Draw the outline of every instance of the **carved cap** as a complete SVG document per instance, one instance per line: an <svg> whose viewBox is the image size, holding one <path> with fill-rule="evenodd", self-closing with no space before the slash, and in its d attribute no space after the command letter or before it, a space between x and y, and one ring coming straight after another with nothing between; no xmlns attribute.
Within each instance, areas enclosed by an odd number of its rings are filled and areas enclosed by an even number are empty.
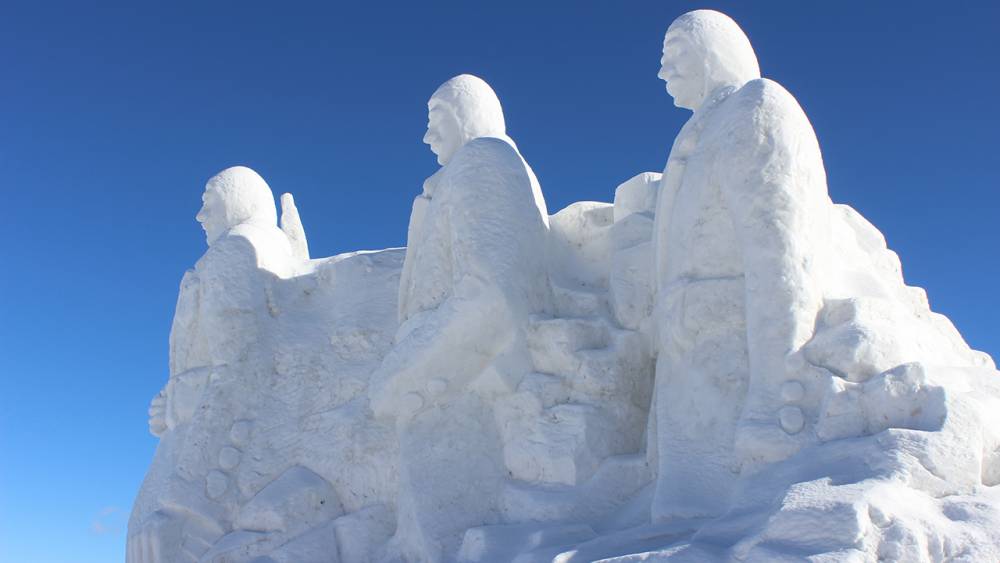
<svg viewBox="0 0 1000 563"><path fill-rule="evenodd" d="M270 226L277 226L277 213L272 191L263 178L253 170L244 166L235 166L226 169L211 178L206 185L206 192L213 190L220 196L224 213L226 227L231 228L244 223L251 223Z"/></svg>
<svg viewBox="0 0 1000 563"><path fill-rule="evenodd" d="M445 105L452 110L460 126L463 137L461 144L480 137L496 137L501 138L506 135L504 117L500 102L494 90L482 79L469 74L462 74L449 79L436 90L428 103L429 108L439 103Z"/></svg>

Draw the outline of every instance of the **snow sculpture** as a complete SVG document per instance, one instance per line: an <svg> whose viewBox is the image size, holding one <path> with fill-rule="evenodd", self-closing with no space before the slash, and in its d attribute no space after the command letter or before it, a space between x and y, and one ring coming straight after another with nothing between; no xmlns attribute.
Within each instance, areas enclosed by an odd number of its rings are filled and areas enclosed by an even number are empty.
<svg viewBox="0 0 1000 563"><path fill-rule="evenodd" d="M898 261L876 229L848 207L830 203L818 144L809 122L792 96L775 82L761 78L750 42L731 18L700 9L677 18L665 35L661 74L676 105L694 112L673 144L659 192L655 231L658 337L656 376L656 434L650 445L660 460L651 517L659 523L718 516L694 538L727 546L751 528L734 523L735 513L769 519L760 535L749 535L736 548L739 557L775 558L787 551L910 558L906 541L938 542L927 522L879 513L868 528L860 511L888 492L920 499L932 513L941 484L930 485L915 475L931 470L955 494L969 495L995 482L997 433L977 427L996 400L996 377L990 358L969 348L946 319L930 311L922 291L904 285ZM857 463L849 479L874 481L870 486L839 489L810 482L846 463ZM937 547L943 557L969 548L964 545ZM835 440L877 435L852 447ZM979 401L963 392L970 387L986 391ZM957 443L970 450L955 459ZM832 509L839 523L826 522ZM913 454L925 461L913 466ZM996 555L995 547L978 553Z"/></svg>
<svg viewBox="0 0 1000 563"><path fill-rule="evenodd" d="M613 203L577 202L549 217L537 179L507 134L499 100L486 82L466 74L447 81L431 97L426 140L441 165L414 201L405 248L311 259L293 197L283 194L280 230L271 189L249 168L230 168L209 181L199 217L210 248L183 280L170 340L170 380L150 406L150 429L161 441L130 517L126 560L231 563L456 561L811 560L999 560L1000 554L1000 378L990 356L970 349L948 319L931 311L924 291L905 285L898 260L876 228L849 207L830 202L818 144L808 120L789 92L761 75L749 41L732 19L701 9L679 17L666 32L661 74L676 105L694 112L674 142L664 174L639 173L616 188Z"/></svg>
<svg viewBox="0 0 1000 563"><path fill-rule="evenodd" d="M653 516L717 516L725 507L743 465L785 458L801 445L801 428L781 428L774 417L781 407L778 386L797 379L785 366L785 358L805 344L821 304L821 259L814 252L823 245L825 181L818 145L808 122L792 97L779 85L761 77L750 43L734 21L716 12L701 10L682 15L667 29L660 75L677 106L695 111L674 142L664 175L657 208L656 243L658 298L661 322L657 376L657 410L659 470ZM703 404L718 404L717 409L702 409Z"/></svg>
<svg viewBox="0 0 1000 563"><path fill-rule="evenodd" d="M130 517L127 561L247 561L266 554L275 561L326 561L338 554L372 553L390 534L395 481L395 444L391 430L374 422L367 406L366 381L390 343L396 315L396 292L402 252L356 253L307 262L293 254L288 235L304 244L304 235L290 196L283 198L285 233L278 228L273 195L263 179L245 167L228 168L208 182L199 216L210 247L182 282L170 340L170 379L150 407L150 430L162 439Z"/></svg>
<svg viewBox="0 0 1000 563"><path fill-rule="evenodd" d="M277 275L286 275L291 267L291 253L286 236L276 227L277 219L271 190L261 177L248 168L233 166L208 181L203 197L203 206L196 217L205 232L210 251L183 278L170 340L170 378L167 385L155 399L151 410L150 429L158 436L189 418L212 368L233 364L250 354L250 348L260 337L255 315L265 297L256 270L261 269Z"/></svg>
<svg viewBox="0 0 1000 563"><path fill-rule="evenodd" d="M258 270L280 275L290 268L291 254L287 239L277 227L277 216L271 191L262 178L247 167L234 167L223 171L208 181L203 196L203 205L196 218L205 232L209 250L183 278L170 339L170 375L167 385L151 402L149 427L157 437L184 426L192 418L211 379L227 378L229 370L253 353L255 344L261 337L258 314L267 308L264 280ZM214 500L226 486L221 475L206 476L205 495L195 485L174 476L157 479L155 499L149 499L150 511L143 515L138 501L130 524L129 561L180 560L180 539L199 535L204 542L212 541L223 532L219 520L222 509ZM181 461L195 453L178 441L169 445L180 450L169 454Z"/></svg>
<svg viewBox="0 0 1000 563"><path fill-rule="evenodd" d="M425 139L443 167L424 183L424 192L415 200L408 233L408 247L399 291L400 325L393 348L372 378L372 407L379 418L395 417L401 446L397 528L392 548L408 560L435 561L454 556L462 533L471 526L494 522L497 518L497 498L503 477L502 445L490 403L527 360L525 328L529 314L546 309L547 302L544 254L546 232L544 200L532 173L505 133L503 117L497 98L485 81L465 74L445 82L429 100L429 124Z"/></svg>

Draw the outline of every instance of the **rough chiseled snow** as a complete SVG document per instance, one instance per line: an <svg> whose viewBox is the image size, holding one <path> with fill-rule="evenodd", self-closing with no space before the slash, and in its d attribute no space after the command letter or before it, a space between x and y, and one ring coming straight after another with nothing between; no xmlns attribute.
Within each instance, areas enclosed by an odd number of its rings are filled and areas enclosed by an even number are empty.
<svg viewBox="0 0 1000 563"><path fill-rule="evenodd" d="M987 561L1000 559L1000 379L990 356L970 349L948 319L930 310L924 291L905 285L899 261L877 229L850 207L830 202L817 136L791 93L760 74L754 50L736 23L718 12L699 10L678 17L665 34L661 74L676 106L694 111L673 144L665 171L637 174L612 190L614 203L579 202L549 216L538 179L507 133L502 108L492 88L476 77L461 74L442 85L429 101L428 143L441 166L414 199L406 248L311 259L302 222L290 193L281 196L281 225L268 184L247 167L228 168L208 182L197 219L205 229L209 250L183 277L170 338L170 380L150 404L150 431L161 440L129 519L128 562L625 561Z"/></svg>

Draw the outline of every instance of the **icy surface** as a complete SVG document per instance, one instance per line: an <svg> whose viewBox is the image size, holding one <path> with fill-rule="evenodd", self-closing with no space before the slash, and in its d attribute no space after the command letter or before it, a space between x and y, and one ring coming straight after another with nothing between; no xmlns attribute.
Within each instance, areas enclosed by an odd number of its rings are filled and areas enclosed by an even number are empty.
<svg viewBox="0 0 1000 563"><path fill-rule="evenodd" d="M718 12L699 10L679 17L666 32L660 76L677 106L694 111L673 144L664 172L636 174L613 190L613 203L577 202L549 217L538 179L507 134L502 108L493 88L474 76L460 75L444 83L429 100L427 142L441 166L414 199L405 248L310 259L305 230L291 194L283 194L280 229L273 194L262 178L243 166L226 169L207 183L199 216L209 248L183 277L170 338L169 380L150 405L149 428L161 440L129 520L127 561L281 562L452 561L990 561L1000 559L1000 379L990 356L970 349L948 319L930 310L924 291L905 285L899 260L877 229L851 208L830 202L817 136L791 93L761 75L751 44L735 22Z"/></svg>

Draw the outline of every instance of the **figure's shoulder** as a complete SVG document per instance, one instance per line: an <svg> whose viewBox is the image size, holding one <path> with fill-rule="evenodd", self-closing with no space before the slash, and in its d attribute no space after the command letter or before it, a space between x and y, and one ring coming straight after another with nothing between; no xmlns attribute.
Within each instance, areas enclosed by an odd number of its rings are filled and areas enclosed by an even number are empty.
<svg viewBox="0 0 1000 563"><path fill-rule="evenodd" d="M471 140L458 150L446 166L446 175L443 179L439 198L443 205L456 205L466 210L513 209L524 206L528 201L534 205L531 182L526 165L517 151L510 142L501 138L483 137Z"/></svg>
<svg viewBox="0 0 1000 563"><path fill-rule="evenodd" d="M790 109L798 109L798 105L794 97L780 84L768 78L759 78L750 81L743 85L733 96L735 102L744 107L749 106L757 108L765 108L773 110Z"/></svg>
<svg viewBox="0 0 1000 563"><path fill-rule="evenodd" d="M257 263L257 254L256 249L251 239L231 230L212 242L195 266L195 270L198 274L203 276L218 270L225 270Z"/></svg>
<svg viewBox="0 0 1000 563"><path fill-rule="evenodd" d="M256 248L261 237L251 228L246 225L238 225L228 231L217 239L210 247L209 252L224 253L235 253L233 252L256 254Z"/></svg>
<svg viewBox="0 0 1000 563"><path fill-rule="evenodd" d="M514 167L521 163L517 152L509 142L503 139L492 137L480 137L471 140L464 144L455 154L449 163L451 169L460 170L469 167L476 167L486 164Z"/></svg>
<svg viewBox="0 0 1000 563"><path fill-rule="evenodd" d="M233 268L250 266L270 270L280 274L291 252L287 237L277 227L269 228L251 224L242 224L234 227L214 242L199 262L199 266L203 267L210 264L214 267Z"/></svg>
<svg viewBox="0 0 1000 563"><path fill-rule="evenodd" d="M504 139L495 137L481 137L470 140L463 148L470 151L483 152L500 155L512 154L516 154L511 143Z"/></svg>
<svg viewBox="0 0 1000 563"><path fill-rule="evenodd" d="M796 131L804 127L812 128L804 112L794 97L781 84L766 78L750 80L731 96L728 108L721 117L733 128L739 129L748 128L754 131L777 128L784 130L790 127Z"/></svg>
<svg viewBox="0 0 1000 563"><path fill-rule="evenodd" d="M453 197L480 197L482 191L491 192L499 185L523 184L530 187L530 181L526 175L524 163L515 148L507 140L490 137L480 137L467 142L456 152L446 166L445 174L441 181L443 186L462 186L458 191L453 187L447 187L442 191L453 192Z"/></svg>

